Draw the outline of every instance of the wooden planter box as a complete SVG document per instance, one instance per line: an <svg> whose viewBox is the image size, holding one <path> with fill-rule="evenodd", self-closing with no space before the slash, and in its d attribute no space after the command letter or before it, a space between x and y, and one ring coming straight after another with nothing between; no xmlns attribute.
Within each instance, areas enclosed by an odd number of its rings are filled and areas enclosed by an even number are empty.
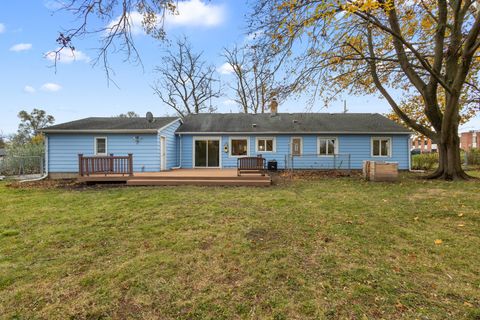
<svg viewBox="0 0 480 320"><path fill-rule="evenodd" d="M394 162L369 161L368 161L363 161L363 175L364 179L371 181L398 181L398 163Z"/></svg>

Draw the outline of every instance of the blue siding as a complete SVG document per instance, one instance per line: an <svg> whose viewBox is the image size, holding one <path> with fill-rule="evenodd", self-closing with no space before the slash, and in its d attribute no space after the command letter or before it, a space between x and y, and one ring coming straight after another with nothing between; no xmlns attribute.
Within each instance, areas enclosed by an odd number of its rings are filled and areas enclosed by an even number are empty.
<svg viewBox="0 0 480 320"><path fill-rule="evenodd" d="M170 169L177 166L176 140L175 131L180 124L179 120L172 123L160 131L156 134L107 134L103 133L95 134L48 134L48 154L49 172L56 173L63 173L78 172L78 154L81 153L86 156L90 156L94 155L94 137L107 137L107 150L108 154L121 155L133 154L134 172L156 172L160 171L160 136L165 136L166 140L166 144L167 160L166 169ZM134 137L139 136L138 142Z"/></svg>
<svg viewBox="0 0 480 320"><path fill-rule="evenodd" d="M78 154L81 153L86 156L90 156L94 155L94 137L107 137L107 152L116 155L127 155L129 152L133 154L134 171L139 172L152 172L160 170L160 154L158 140L156 134L48 134L48 147L49 151L48 162L49 172L55 173L60 172L65 173L78 172ZM134 138L136 135L140 138L137 143Z"/></svg>
<svg viewBox="0 0 480 320"><path fill-rule="evenodd" d="M300 135L294 137L301 137L303 142L302 149L303 156L294 158L294 167L305 169L330 169L334 167L347 169L349 160L351 169L361 169L364 160L390 161L399 163L399 168L404 170L409 169L409 150L408 145L409 135L379 135L379 137L390 137L393 145L391 157L371 157L371 137L378 137L374 135ZM279 168L285 168L285 161L290 152L291 135L278 135L274 137L275 139L275 152L261 152L262 156L268 160L277 160ZM193 137L208 137L209 135L200 135L181 135L181 143L176 144L180 150L181 144L181 152L178 153L179 159L181 154L181 166L184 168L193 168ZM317 155L318 142L318 137L336 137L338 140L339 156L335 157L335 161L333 157L323 157ZM230 149L229 142L231 137L245 137L245 135L225 135L221 137L220 149L221 147L221 164L222 168L236 167L237 161L237 157L231 157L223 151L226 145ZM270 135L249 135L249 156L256 156L256 137L273 137ZM211 135L214 138L219 136Z"/></svg>
<svg viewBox="0 0 480 320"><path fill-rule="evenodd" d="M178 166L177 142L177 137L175 134L175 132L181 124L179 119L159 132L158 136L159 142L158 142L160 146L160 137L163 136L166 138L166 159L167 157L166 169L169 170L174 167Z"/></svg>

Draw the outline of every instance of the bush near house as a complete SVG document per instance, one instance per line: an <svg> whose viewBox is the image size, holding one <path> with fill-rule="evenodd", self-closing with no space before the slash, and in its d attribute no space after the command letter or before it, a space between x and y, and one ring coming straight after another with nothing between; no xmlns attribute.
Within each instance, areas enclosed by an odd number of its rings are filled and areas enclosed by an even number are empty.
<svg viewBox="0 0 480 320"><path fill-rule="evenodd" d="M480 195L477 181L445 182L414 179L411 174L402 174L400 183L373 183L350 177L299 180L269 188L149 187L94 187L41 189L33 185L16 189L0 183L0 313L4 319L353 319L480 319L480 282L478 264L480 260Z"/></svg>
<svg viewBox="0 0 480 320"><path fill-rule="evenodd" d="M466 152L465 153L465 160L467 165L480 165L480 149L476 148L473 148Z"/></svg>
<svg viewBox="0 0 480 320"><path fill-rule="evenodd" d="M40 173L44 155L44 145L43 136L36 136L30 140L26 142L14 141L6 144L6 153L7 155L0 164L0 175L4 175L8 176L12 175L29 174L36 174Z"/></svg>
<svg viewBox="0 0 480 320"><path fill-rule="evenodd" d="M422 153L424 154L420 154L412 155L412 169L417 170L424 170L428 171L433 169L438 165L439 157L438 153Z"/></svg>

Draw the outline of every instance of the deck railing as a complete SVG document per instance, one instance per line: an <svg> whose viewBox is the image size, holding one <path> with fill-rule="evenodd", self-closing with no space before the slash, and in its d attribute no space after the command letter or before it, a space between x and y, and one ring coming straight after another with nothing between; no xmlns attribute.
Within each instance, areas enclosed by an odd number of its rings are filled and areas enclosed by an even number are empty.
<svg viewBox="0 0 480 320"><path fill-rule="evenodd" d="M107 175L110 174L133 175L133 155L129 154L126 156L114 156L112 153L108 156L90 156L86 157L79 153L79 176L88 176L94 174L103 174Z"/></svg>

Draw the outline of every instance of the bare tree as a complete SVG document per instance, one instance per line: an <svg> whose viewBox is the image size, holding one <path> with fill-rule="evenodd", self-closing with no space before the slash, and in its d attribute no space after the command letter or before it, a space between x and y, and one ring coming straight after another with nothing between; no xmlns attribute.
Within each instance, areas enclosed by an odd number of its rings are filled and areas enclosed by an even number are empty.
<svg viewBox="0 0 480 320"><path fill-rule="evenodd" d="M157 67L155 70L159 74L159 78L153 86L154 91L164 103L175 110L181 117L192 113L197 114L203 112L212 112L217 109L212 105L212 99L217 98L221 96L220 83L215 74L216 72L215 67L206 63L202 58L202 53L194 53L191 46L186 38L177 40L175 50L169 50L166 55L162 60L162 65Z"/></svg>
<svg viewBox="0 0 480 320"><path fill-rule="evenodd" d="M135 118L140 116L135 112L133 111L128 111L128 112L124 114L125 113L122 113L118 115L117 115L113 117L126 118Z"/></svg>
<svg viewBox="0 0 480 320"><path fill-rule="evenodd" d="M126 54L126 59L131 59L137 62L142 63L132 36L137 23L141 20L141 28L148 34L157 39L164 40L166 35L164 24L166 16L178 14L178 2L183 0L57 0L55 3L56 11L65 11L73 15L77 22L74 26L59 33L56 41L59 47L47 55L53 55L55 69L63 50L70 50L74 55L75 51L74 44L76 40L93 34L100 35L99 53L93 64L102 63L109 80L111 80L110 76L111 70L108 60L109 53L121 51Z"/></svg>
<svg viewBox="0 0 480 320"><path fill-rule="evenodd" d="M267 107L268 100L274 93L273 85L274 81L274 75L270 67L269 60L254 46L246 46L239 48L235 46L231 49L225 48L223 55L233 72L236 82L232 87L236 96L234 100L240 105L244 113L264 113Z"/></svg>

